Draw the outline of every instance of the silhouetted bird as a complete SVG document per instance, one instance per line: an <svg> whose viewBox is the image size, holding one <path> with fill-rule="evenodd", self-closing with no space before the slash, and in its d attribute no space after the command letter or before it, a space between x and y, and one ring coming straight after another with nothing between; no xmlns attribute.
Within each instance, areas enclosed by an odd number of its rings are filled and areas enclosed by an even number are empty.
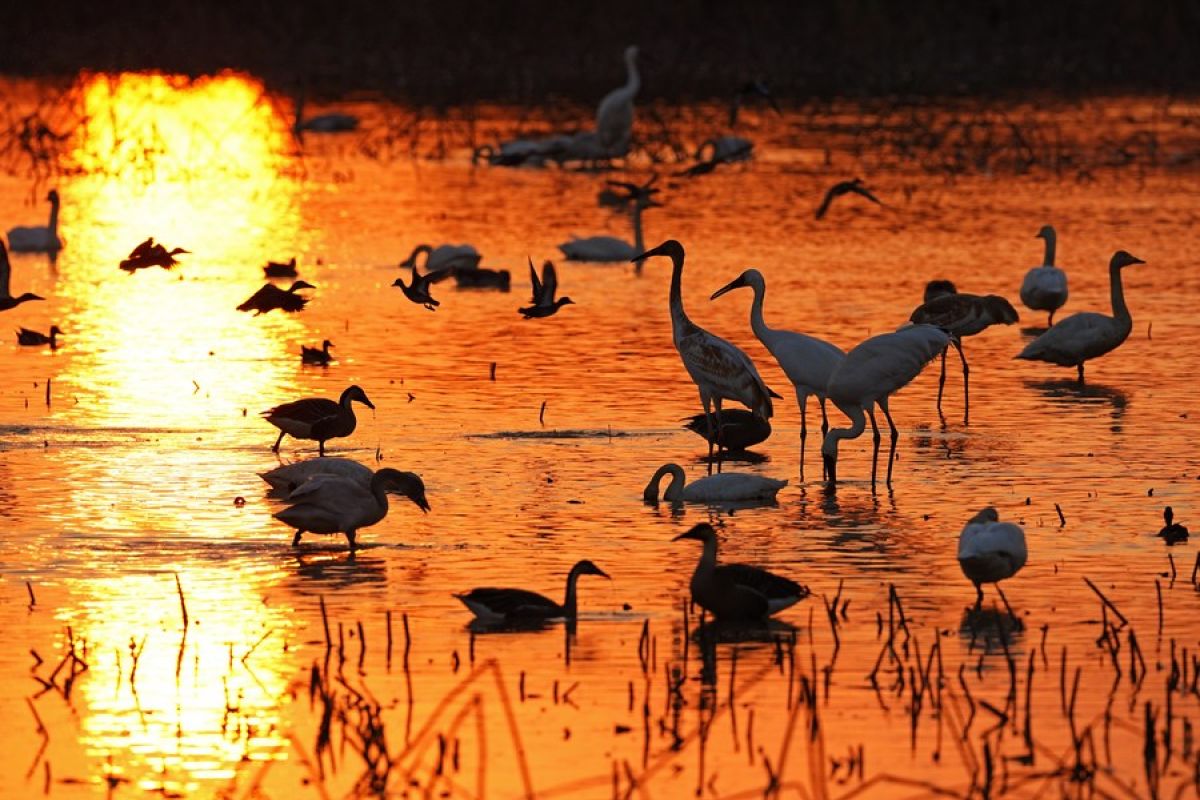
<svg viewBox="0 0 1200 800"><path fill-rule="evenodd" d="M923 302L928 303L935 298L945 295L953 295L958 293L955 285L952 281L945 279L936 279L927 283L924 291Z"/></svg>
<svg viewBox="0 0 1200 800"><path fill-rule="evenodd" d="M1188 528L1179 523L1174 522L1174 516L1172 507L1166 506L1163 512L1165 524L1163 528L1159 531L1157 535L1165 540L1168 545L1173 545L1188 540L1189 536Z"/></svg>
<svg viewBox="0 0 1200 800"><path fill-rule="evenodd" d="M120 262L119 267L131 274L138 270L158 266L165 269L169 269L179 263L173 256L180 254L186 254L191 252L181 248L175 248L168 252L164 246L154 241L152 236L133 249L128 257Z"/></svg>
<svg viewBox="0 0 1200 800"><path fill-rule="evenodd" d="M296 293L301 289L313 289L317 287L302 280L296 280L286 291L271 284L266 284L247 300L236 308L240 311L254 311L256 316L277 309L291 313L303 310L309 299Z"/></svg>
<svg viewBox="0 0 1200 800"><path fill-rule="evenodd" d="M320 348L313 348L302 345L301 347L302 363L315 365L326 366L330 363L332 356L329 352L329 348L335 346L328 340L324 340Z"/></svg>
<svg viewBox="0 0 1200 800"><path fill-rule="evenodd" d="M852 180L837 183L827 191L821 204L815 214L816 219L822 219L835 199L849 193L855 193L879 205L884 205L879 199L874 196L868 188L863 185L863 180L857 177Z"/></svg>
<svg viewBox="0 0 1200 800"><path fill-rule="evenodd" d="M329 439L349 436L356 428L357 421L351 405L353 401L361 402L372 409L376 408L359 386L351 384L341 395L338 401L322 398L306 398L282 404L262 413L265 419L281 431L272 450L277 452L285 434L298 439L316 440L319 444L319 455L324 456L324 443Z"/></svg>
<svg viewBox="0 0 1200 800"><path fill-rule="evenodd" d="M0 240L0 311L10 310L27 301L34 300L45 300L41 297L28 291L17 297L11 296L10 287L11 265L9 260L7 248L2 240Z"/></svg>
<svg viewBox="0 0 1200 800"><path fill-rule="evenodd" d="M722 409L719 429L714 416L710 413L707 420L704 412L685 419L685 428L697 434L714 445L720 445L728 451L742 451L767 439L771 433L771 425L769 421L743 409ZM714 438L708 439L711 430Z"/></svg>
<svg viewBox="0 0 1200 800"><path fill-rule="evenodd" d="M433 312L440 303L432 297L429 291L432 284L440 282L449 277L456 270L452 267L430 272L421 276L414 260L411 264L411 285L406 285L400 277L393 282L392 286L401 288L405 296L412 302L422 306Z"/></svg>
<svg viewBox="0 0 1200 800"><path fill-rule="evenodd" d="M557 283L556 271L553 263L548 260L544 262L540 281L530 257L529 264L532 287L532 305L518 309L525 319L547 317L553 315L564 305L575 303L567 296L556 299Z"/></svg>
<svg viewBox="0 0 1200 800"><path fill-rule="evenodd" d="M272 278L278 278L295 277L298 275L296 258L292 257L288 262L276 262L270 261L263 267L265 275Z"/></svg>
<svg viewBox="0 0 1200 800"><path fill-rule="evenodd" d="M53 349L57 349L56 337L63 332L56 326L51 326L48 336L37 331L25 328L19 328L17 332L17 338L18 344L25 346L35 346L48 345Z"/></svg>
<svg viewBox="0 0 1200 800"><path fill-rule="evenodd" d="M478 267L471 269L458 269L452 270L457 288L471 288L498 289L506 292L510 290L511 284L511 275L508 270Z"/></svg>

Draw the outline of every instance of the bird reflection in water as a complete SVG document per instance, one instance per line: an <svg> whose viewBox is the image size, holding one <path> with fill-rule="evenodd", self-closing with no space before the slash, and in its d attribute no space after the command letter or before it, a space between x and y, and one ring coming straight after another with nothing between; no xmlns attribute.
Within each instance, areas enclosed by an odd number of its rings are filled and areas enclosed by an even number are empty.
<svg viewBox="0 0 1200 800"><path fill-rule="evenodd" d="M317 584L325 588L336 589L376 584L385 585L387 581L387 562L382 558L373 558L362 553L371 547L360 547L357 553L348 553L343 549L327 552L308 550L293 555L287 560L295 564L290 573L305 584Z"/></svg>
<svg viewBox="0 0 1200 800"><path fill-rule="evenodd" d="M1081 384L1072 379L1057 379L1045 381L1026 380L1024 385L1056 403L1074 406L1098 406L1105 402L1111 406L1112 432L1120 434L1123 430L1122 424L1128 403L1128 394L1119 388L1092 383Z"/></svg>

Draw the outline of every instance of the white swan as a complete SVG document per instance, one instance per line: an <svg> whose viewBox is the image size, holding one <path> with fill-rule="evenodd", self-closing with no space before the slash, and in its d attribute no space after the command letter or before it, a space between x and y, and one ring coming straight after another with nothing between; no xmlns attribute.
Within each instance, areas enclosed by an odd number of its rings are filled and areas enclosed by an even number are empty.
<svg viewBox="0 0 1200 800"><path fill-rule="evenodd" d="M1068 297L1067 275L1063 270L1054 265L1056 248L1056 234L1053 226L1047 225L1041 228L1036 236L1045 240L1044 265L1028 270L1020 287L1020 297L1023 304L1034 310L1044 310L1049 312L1048 326L1053 326L1053 318L1056 310L1064 305Z"/></svg>
<svg viewBox="0 0 1200 800"><path fill-rule="evenodd" d="M14 252L56 252L62 248L62 244L57 234L58 219L60 204L59 196L56 190L50 190L46 198L51 205L48 226L20 226L10 229L8 233L9 248Z"/></svg>
<svg viewBox="0 0 1200 800"><path fill-rule="evenodd" d="M309 532L323 534L345 533L352 553L356 548L356 534L358 529L376 524L386 516L388 509L387 492L391 491L407 497L427 513L430 507L425 497L424 484L416 474L383 467L373 475L368 485L364 487L358 480L339 475L321 474L311 477L289 494L286 500L291 506L273 515L296 530L292 544L297 546L303 533Z"/></svg>
<svg viewBox="0 0 1200 800"><path fill-rule="evenodd" d="M474 246L467 244L456 245L452 244L442 244L435 247L428 244L418 244L411 253L399 266L407 268L413 267L421 253L427 255L422 269L427 273L451 268L462 269L474 269L478 267L482 257Z"/></svg>
<svg viewBox="0 0 1200 800"><path fill-rule="evenodd" d="M633 201L630 210L634 241L632 245L617 237L604 235L582 238L574 238L569 241L561 243L557 246L567 260L589 262L629 262L645 251L643 235L642 212L647 208L662 206L653 199L647 185L631 193Z"/></svg>
<svg viewBox="0 0 1200 800"><path fill-rule="evenodd" d="M995 583L1013 576L1026 564L1027 550L1023 529L1015 523L998 521L998 514L995 508L987 507L971 518L961 532L958 543L957 557L963 573L974 584L977 591L977 609L981 606L983 599L982 583Z"/></svg>
<svg viewBox="0 0 1200 800"><path fill-rule="evenodd" d="M774 501L779 491L787 484L787 480L779 480L751 474L726 472L704 477L687 485L684 471L679 464L668 463L659 468L644 489L643 496L646 503L658 503L660 482L669 473L672 478L662 496L665 501L674 503L683 502L707 502Z"/></svg>
<svg viewBox="0 0 1200 800"><path fill-rule="evenodd" d="M271 488L269 492L270 496L285 497L310 478L319 475L334 475L357 481L364 487L368 486L374 474L372 469L354 460L338 457L319 457L276 467L259 475Z"/></svg>
<svg viewBox="0 0 1200 800"><path fill-rule="evenodd" d="M632 137L632 127L634 119L634 100L640 88L640 78L636 63L638 52L637 46L628 46L624 53L627 75L626 84L610 92L601 101L596 112L596 132L605 155L609 157L623 156L628 152Z"/></svg>

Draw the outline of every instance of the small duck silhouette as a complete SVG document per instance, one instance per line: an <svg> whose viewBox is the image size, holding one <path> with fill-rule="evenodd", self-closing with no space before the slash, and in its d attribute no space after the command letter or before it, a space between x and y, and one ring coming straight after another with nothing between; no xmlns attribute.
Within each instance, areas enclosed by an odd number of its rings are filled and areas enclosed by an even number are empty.
<svg viewBox="0 0 1200 800"><path fill-rule="evenodd" d="M1179 523L1174 522L1174 513L1171 506L1166 506L1163 511L1163 515L1165 523L1164 527L1159 531L1157 535L1165 540L1167 545L1173 545L1188 540L1189 536L1188 528Z"/></svg>

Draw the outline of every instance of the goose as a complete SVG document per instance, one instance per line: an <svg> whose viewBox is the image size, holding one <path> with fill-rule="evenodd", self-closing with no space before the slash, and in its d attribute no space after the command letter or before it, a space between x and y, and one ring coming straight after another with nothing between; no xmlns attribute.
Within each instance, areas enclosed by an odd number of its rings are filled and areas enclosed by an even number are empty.
<svg viewBox="0 0 1200 800"><path fill-rule="evenodd" d="M359 481L338 475L321 474L311 477L291 492L285 500L290 506L272 515L296 530L291 546L298 546L303 533L333 534L342 533L346 536L352 554L356 549L356 536L359 529L376 524L384 518L388 511L387 493L392 492L407 497L427 514L430 509L422 480L417 474L383 467L374 474L365 488Z"/></svg>
<svg viewBox="0 0 1200 800"><path fill-rule="evenodd" d="M271 278L281 278L296 277L298 274L296 257L292 257L288 262L280 262L268 261L263 268L266 277Z"/></svg>
<svg viewBox="0 0 1200 800"><path fill-rule="evenodd" d="M1023 529L1019 525L1009 522L1000 522L996 508L986 507L968 521L959 536L957 556L962 572L975 586L977 593L976 611L981 607L983 599L982 583L995 583L1006 608L1008 604L997 582L1014 576L1025 564L1028 557Z"/></svg>
<svg viewBox="0 0 1200 800"><path fill-rule="evenodd" d="M821 204L815 213L816 220L822 219L835 199L849 193L857 194L878 205L884 205L864 184L862 179L857 177L852 180L840 182L831 187L826 193Z"/></svg>
<svg viewBox="0 0 1200 800"><path fill-rule="evenodd" d="M740 402L761 418L769 420L773 413L772 398L781 397L768 388L749 357L734 345L694 324L687 315L683 307L681 285L685 256L684 247L676 240L668 240L661 245L634 258L635 263L654 256L666 256L671 259L673 267L669 293L669 306L674 344L689 375L698 388L705 415L715 408L717 430L720 426L722 401L727 398ZM713 450L714 431L708 431L710 467Z"/></svg>
<svg viewBox="0 0 1200 800"><path fill-rule="evenodd" d="M60 200L57 191L52 189L48 193L46 199L51 205L48 226L20 226L10 229L8 233L8 244L13 252L56 252L62 248L62 243L57 234L58 218L60 206Z"/></svg>
<svg viewBox="0 0 1200 800"><path fill-rule="evenodd" d="M671 541L694 540L703 542L703 551L690 582L691 600L719 620L740 622L762 620L805 599L811 592L807 587L758 567L737 563L717 564L718 539L714 528L706 523L700 523Z"/></svg>
<svg viewBox="0 0 1200 800"><path fill-rule="evenodd" d="M750 324L755 335L775 359L793 385L801 414L800 467L803 480L805 447L807 435L806 408L809 395L815 395L820 405L822 418L822 437L827 433L826 388L833 373L845 358L845 352L838 347L823 340L800 333L769 327L765 321L763 311L766 289L765 280L757 269L748 269L732 281L711 295L712 301L736 288L749 287L754 291L750 311Z"/></svg>
<svg viewBox="0 0 1200 800"><path fill-rule="evenodd" d="M562 618L573 621L577 615L577 581L581 575L596 575L607 579L611 577L589 560L581 560L574 565L567 576L564 601L561 605L540 594L523 589L483 587L473 589L468 592L454 595L482 622L490 624L539 621Z"/></svg>
<svg viewBox="0 0 1200 800"><path fill-rule="evenodd" d="M852 349L834 372L826 388L827 396L851 421L851 428L830 428L821 447L830 488L836 484L836 470L840 440L858 438L865 430L865 415L870 417L874 435L874 446L872 462L872 487L875 487L880 436L874 413L876 403L882 409L891 429L891 438L886 485L891 486L892 468L899 433L891 417L888 404L890 396L915 378L927 364L951 343L951 335L933 325L907 325L899 330L869 338Z"/></svg>
<svg viewBox="0 0 1200 800"><path fill-rule="evenodd" d="M327 366L330 362L332 358L329 349L334 346L332 342L326 339L322 343L321 347L317 348L301 345L301 349L302 363L307 364L323 366Z"/></svg>
<svg viewBox="0 0 1200 800"><path fill-rule="evenodd" d="M1168 545L1173 545L1186 540L1189 538L1189 532L1187 527L1174 521L1174 513L1171 506L1166 506L1163 511L1164 523L1164 527L1159 531L1157 535L1165 540Z"/></svg>
<svg viewBox="0 0 1200 800"><path fill-rule="evenodd" d="M0 312L10 310L27 301L44 300L44 298L30 292L26 292L16 297L12 296L10 289L11 267L7 249L4 242L0 239Z"/></svg>
<svg viewBox="0 0 1200 800"><path fill-rule="evenodd" d="M303 280L297 280L286 290L281 289L272 284L265 284L253 295L236 308L240 311L254 311L256 316L278 309L290 313L298 312L306 306L309 299L296 293L301 289L315 289L316 287Z"/></svg>
<svg viewBox="0 0 1200 800"><path fill-rule="evenodd" d="M715 431L714 445L719 444L728 451L743 451L767 439L772 431L770 422L755 415L750 411L735 409L723 409L719 427L711 414L700 413L685 419L686 423L684 427L706 439L710 431Z"/></svg>
<svg viewBox="0 0 1200 800"><path fill-rule="evenodd" d="M1045 241L1044 264L1029 270L1024 277L1020 290L1020 298L1024 305L1034 310L1049 311L1047 326L1052 328L1055 311L1064 305L1068 297L1067 274L1055 265L1056 235L1054 227L1050 225L1044 225L1035 236Z"/></svg>
<svg viewBox="0 0 1200 800"><path fill-rule="evenodd" d="M455 268L447 268L420 275L415 259L411 264L411 285L406 285L400 277L393 282L392 286L401 288L404 296L414 303L422 306L428 310L435 311L440 302L432 297L429 290L432 284L440 282L451 276L455 272Z"/></svg>
<svg viewBox="0 0 1200 800"><path fill-rule="evenodd" d="M319 455L323 457L325 441L332 438L346 437L354 432L357 422L351 403L357 401L371 408L376 409L361 387L353 384L343 391L338 401L322 398L306 398L282 404L262 413L265 419L281 431L271 451L277 452L285 434L298 439L316 440L319 444Z"/></svg>
<svg viewBox="0 0 1200 800"><path fill-rule="evenodd" d="M313 458L277 467L258 475L271 487L268 492L271 496L286 497L295 489L310 478L319 475L332 475L356 481L364 487L368 487L375 472L371 468L351 459L330 456Z"/></svg>
<svg viewBox="0 0 1200 800"><path fill-rule="evenodd" d="M559 244L558 248L568 261L601 262L621 262L636 261L640 264L640 258L636 258L644 249L642 221L642 212L646 209L663 205L653 199L653 195L659 191L651 187L655 179L652 178L646 184L639 186L628 184L621 185L631 187L630 194L633 202L630 211L634 240L632 245L617 237L603 235L584 238L575 238Z"/></svg>
<svg viewBox="0 0 1200 800"><path fill-rule="evenodd" d="M131 274L138 270L158 266L168 270L179 263L173 256L191 253L183 248L175 248L168 252L161 243L155 243L153 237L149 237L133 249L128 257L119 263L119 268Z"/></svg>
<svg viewBox="0 0 1200 800"><path fill-rule="evenodd" d="M663 500L672 503L689 502L706 503L717 503L751 501L773 502L781 489L787 485L787 480L781 480L745 473L722 473L705 477L686 485L685 472L679 464L669 463L663 465L656 471L643 491L643 500L649 504L657 504L659 497L659 487L663 477L670 473L672 480L662 494Z"/></svg>
<svg viewBox="0 0 1200 800"><path fill-rule="evenodd" d="M602 99L597 108L595 129L601 146L606 156L611 157L623 156L628 153L632 137L632 127L634 119L634 100L640 88L640 78L637 67L638 47L629 45L624 52L627 76L625 85L611 91Z"/></svg>
<svg viewBox="0 0 1200 800"><path fill-rule="evenodd" d="M50 328L48 335L29 329L22 327L17 330L17 340L19 345L28 346L34 346L49 345L52 350L57 348L57 336L63 332L55 325Z"/></svg>
<svg viewBox="0 0 1200 800"><path fill-rule="evenodd" d="M1028 344L1016 358L1043 361L1063 366L1077 366L1079 384L1084 383L1084 363L1114 350L1125 341L1132 329L1132 318L1124 299L1121 270L1129 266L1146 262L1122 250L1114 253L1109 264L1112 316L1091 312L1076 313L1059 322Z"/></svg>
<svg viewBox="0 0 1200 800"><path fill-rule="evenodd" d="M443 244L435 247L428 244L420 244L415 246L410 255L400 263L400 267L411 267L415 265L418 257L422 252L426 256L423 266L427 273L450 268L467 269L477 268L482 258L478 251L472 246L468 244L457 245Z"/></svg>
<svg viewBox="0 0 1200 800"><path fill-rule="evenodd" d="M541 281L539 279L531 258L529 258L529 264L532 288L532 302L530 306L517 309L524 319L541 318L553 316L562 306L575 303L570 297L565 296L556 299L557 283L556 269L553 263L548 260L544 262Z"/></svg>

